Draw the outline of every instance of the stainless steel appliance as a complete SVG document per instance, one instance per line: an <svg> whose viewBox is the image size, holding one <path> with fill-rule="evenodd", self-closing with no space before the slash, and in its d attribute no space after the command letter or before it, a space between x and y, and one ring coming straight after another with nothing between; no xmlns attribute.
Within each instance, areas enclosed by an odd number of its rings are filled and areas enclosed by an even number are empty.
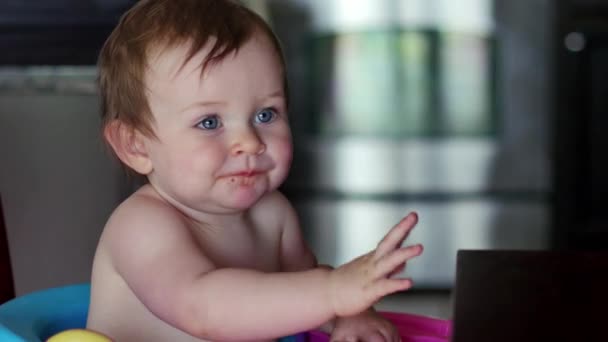
<svg viewBox="0 0 608 342"><path fill-rule="evenodd" d="M123 173L104 148L99 129L99 103L95 82L97 74L95 66L98 51L122 12L134 0L96 0L16 1L0 1L0 130L0 184L14 284L15 294L20 295L36 290L72 283L89 282L91 263L100 232L112 209L132 190Z"/></svg>
<svg viewBox="0 0 608 342"><path fill-rule="evenodd" d="M27 67L3 66L0 70L0 185L16 295L65 284L89 281L94 251L103 226L112 210L130 190L123 173L104 148L100 132L99 103L95 85L96 71L94 66L31 66Z"/></svg>
<svg viewBox="0 0 608 342"><path fill-rule="evenodd" d="M550 1L496 1L488 0L434 1L428 0L388 1L317 1L291 0L269 7L272 21L285 45L289 65L291 94L291 113L296 139L296 155L292 174L284 189L299 211L307 237L321 262L338 265L372 249L389 228L411 209L419 212L420 222L407 243L421 242L425 247L424 255L407 266L406 273L413 277L419 289L449 289L453 285L456 251L463 248L544 249L551 247L552 164L550 140L552 59L551 52L554 2Z"/></svg>

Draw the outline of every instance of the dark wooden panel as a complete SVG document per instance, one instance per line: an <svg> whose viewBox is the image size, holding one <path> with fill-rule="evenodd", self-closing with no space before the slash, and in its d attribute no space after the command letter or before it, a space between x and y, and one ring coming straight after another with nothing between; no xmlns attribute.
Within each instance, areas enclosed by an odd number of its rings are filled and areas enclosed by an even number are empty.
<svg viewBox="0 0 608 342"><path fill-rule="evenodd" d="M457 276L455 289L453 342L467 342L588 341L606 340L605 324L608 305L608 252L596 251L459 251L457 259Z"/></svg>
<svg viewBox="0 0 608 342"><path fill-rule="evenodd" d="M555 113L553 143L553 175L555 196L553 216L555 244L559 249L584 250L608 250L608 214L605 209L605 199L608 195L608 158L606 152L608 145L605 130L608 120L605 114L608 110L607 85L606 80L608 76L608 2L591 0L558 1L555 29L555 65L553 81L555 88ZM583 44L577 49L568 48L567 37L577 37Z"/></svg>

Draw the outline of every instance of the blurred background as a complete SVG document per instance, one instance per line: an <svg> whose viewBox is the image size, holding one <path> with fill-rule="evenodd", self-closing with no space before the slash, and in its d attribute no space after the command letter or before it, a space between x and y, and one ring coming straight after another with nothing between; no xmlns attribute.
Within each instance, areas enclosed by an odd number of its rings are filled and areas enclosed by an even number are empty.
<svg viewBox="0 0 608 342"><path fill-rule="evenodd" d="M409 211L418 211L421 221L407 242L425 244L425 254L410 264L405 272L415 280L415 291L383 300L381 308L406 310L442 317L450 316L450 293L454 285L456 250L461 249L608 249L608 217L601 205L608 194L608 157L604 135L608 102L608 3L598 0L251 0L244 2L269 20L283 44L288 65L295 156L292 172L282 190L292 200L300 215L305 235L321 262L337 266L373 248L386 231ZM93 254L101 230L112 209L135 189L106 151L100 136L95 64L100 46L132 0L80 0L30 1L5 0L0 3L0 189L8 248L5 258L11 267L14 291L17 295L52 286L88 281Z"/></svg>

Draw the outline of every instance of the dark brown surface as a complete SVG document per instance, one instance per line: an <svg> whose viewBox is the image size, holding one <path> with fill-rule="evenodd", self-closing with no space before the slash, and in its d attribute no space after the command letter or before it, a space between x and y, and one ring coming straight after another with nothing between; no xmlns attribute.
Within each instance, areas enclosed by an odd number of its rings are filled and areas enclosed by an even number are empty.
<svg viewBox="0 0 608 342"><path fill-rule="evenodd" d="M608 317L608 252L498 251L459 251L457 258L457 274L454 295L454 323L453 342L550 341L608 341L608 331L604 328Z"/></svg>
<svg viewBox="0 0 608 342"><path fill-rule="evenodd" d="M12 272L8 247L8 243L6 229L2 207L2 200L0 196L0 304L14 298L14 286Z"/></svg>
<svg viewBox="0 0 608 342"><path fill-rule="evenodd" d="M551 129L552 191L554 195L552 202L552 224L553 246L560 249L583 250L608 250L608 213L605 209L605 200L608 195L608 141L605 129L608 124L608 81L608 0L562 0L554 2L555 8L552 32L547 36L553 40L550 64L553 64L551 82L547 84L554 96ZM565 38L574 31L584 37L585 43L581 50L576 52L569 50L564 43Z"/></svg>

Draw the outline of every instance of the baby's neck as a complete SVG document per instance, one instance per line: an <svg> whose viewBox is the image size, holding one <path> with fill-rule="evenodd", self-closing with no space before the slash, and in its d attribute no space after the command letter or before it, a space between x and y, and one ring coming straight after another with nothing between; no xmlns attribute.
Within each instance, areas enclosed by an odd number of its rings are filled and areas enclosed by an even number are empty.
<svg viewBox="0 0 608 342"><path fill-rule="evenodd" d="M249 210L245 210L226 212L201 211L193 209L174 200L169 196L163 193L151 184L147 184L137 191L143 195L152 196L173 206L176 210L182 214L185 220L187 220L190 225L196 228L203 228L208 229L212 227L222 227L222 229L227 229L230 227L239 227L247 224L249 220Z"/></svg>

